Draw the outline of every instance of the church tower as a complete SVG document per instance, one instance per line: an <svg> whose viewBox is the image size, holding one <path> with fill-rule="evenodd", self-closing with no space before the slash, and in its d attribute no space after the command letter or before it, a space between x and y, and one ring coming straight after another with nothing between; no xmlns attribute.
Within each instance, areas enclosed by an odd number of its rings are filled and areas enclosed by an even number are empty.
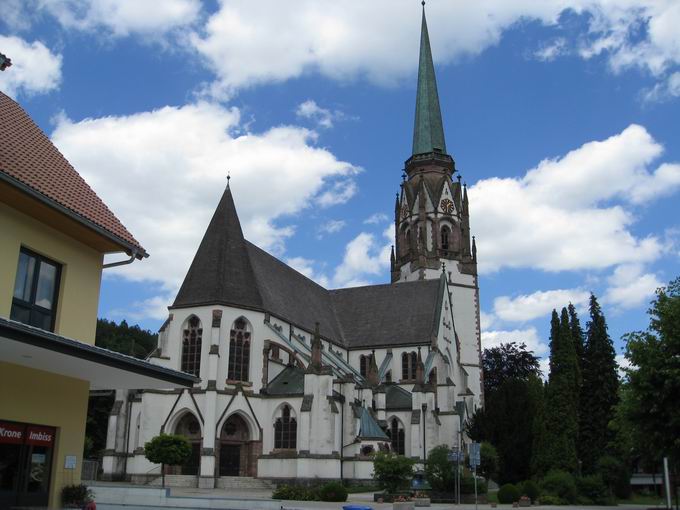
<svg viewBox="0 0 680 510"><path fill-rule="evenodd" d="M466 187L456 173L455 162L447 152L434 68L424 8L423 7L415 117L412 154L405 164L403 180L395 205L395 222L396 238L391 261L392 282L408 281L439 278L443 267L450 280L469 283L470 277L477 277L475 240L470 238L468 200Z"/></svg>

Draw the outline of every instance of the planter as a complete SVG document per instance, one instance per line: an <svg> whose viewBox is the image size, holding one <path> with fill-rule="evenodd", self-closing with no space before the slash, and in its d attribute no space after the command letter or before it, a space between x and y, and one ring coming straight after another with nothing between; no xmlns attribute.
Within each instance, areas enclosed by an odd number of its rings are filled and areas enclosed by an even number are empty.
<svg viewBox="0 0 680 510"><path fill-rule="evenodd" d="M519 507L529 507L531 506L531 502L530 498L526 497L527 496L523 496L518 500Z"/></svg>
<svg viewBox="0 0 680 510"><path fill-rule="evenodd" d="M429 497L425 497L421 498L413 498L413 502L415 507L430 507L431 505L431 501Z"/></svg>
<svg viewBox="0 0 680 510"><path fill-rule="evenodd" d="M411 500L406 502L393 502L393 510L414 510L414 504Z"/></svg>

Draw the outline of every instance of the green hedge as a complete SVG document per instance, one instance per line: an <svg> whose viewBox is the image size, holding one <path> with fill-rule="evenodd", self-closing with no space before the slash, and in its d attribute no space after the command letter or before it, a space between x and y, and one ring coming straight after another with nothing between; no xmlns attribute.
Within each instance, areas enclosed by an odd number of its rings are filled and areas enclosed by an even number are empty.
<svg viewBox="0 0 680 510"><path fill-rule="evenodd" d="M348 491L340 482L331 481L323 485L310 487L283 484L278 486L272 495L272 499L286 500L309 501L343 502L347 500Z"/></svg>
<svg viewBox="0 0 680 510"><path fill-rule="evenodd" d="M518 501L521 495L519 489L515 485L511 484L504 484L498 491L497 496L499 503L506 504L510 504Z"/></svg>

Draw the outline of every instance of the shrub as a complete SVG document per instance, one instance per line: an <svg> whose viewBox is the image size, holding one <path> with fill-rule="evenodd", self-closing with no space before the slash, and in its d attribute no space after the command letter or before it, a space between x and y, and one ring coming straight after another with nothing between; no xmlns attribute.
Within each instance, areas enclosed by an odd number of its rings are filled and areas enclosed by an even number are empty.
<svg viewBox="0 0 680 510"><path fill-rule="evenodd" d="M607 503L608 495L607 488L599 474L592 475L581 477L576 480L579 494L582 499L583 497L582 504L595 504L602 505Z"/></svg>
<svg viewBox="0 0 680 510"><path fill-rule="evenodd" d="M566 502L560 498L556 496L550 495L541 495L539 500L541 505L549 506L558 505L562 505L566 504Z"/></svg>
<svg viewBox="0 0 680 510"><path fill-rule="evenodd" d="M481 465L479 467L479 473L488 480L492 478L497 474L498 466L498 454L496 449L490 442L482 442L480 448Z"/></svg>
<svg viewBox="0 0 680 510"><path fill-rule="evenodd" d="M610 455L605 455L598 460L597 465L597 471L601 476L603 481L609 492L610 496L615 495L620 498L628 498L631 492L630 487L630 475L629 471L624 464L618 459Z"/></svg>
<svg viewBox="0 0 680 510"><path fill-rule="evenodd" d="M521 495L519 489L515 485L511 484L504 484L498 491L497 496L499 503L506 504L514 503L518 501Z"/></svg>
<svg viewBox="0 0 680 510"><path fill-rule="evenodd" d="M540 489L538 485L535 481L531 480L525 480L521 485L520 492L524 495L530 498L533 504L539 499L540 493Z"/></svg>
<svg viewBox="0 0 680 510"><path fill-rule="evenodd" d="M278 486L272 495L272 499L305 501L316 501L320 500L318 490L312 487L307 487L295 485L288 485L284 484Z"/></svg>
<svg viewBox="0 0 680 510"><path fill-rule="evenodd" d="M432 449L428 455L425 464L425 471L426 477L433 490L441 492L452 492L455 482L455 464L448 460L449 448L445 445L441 445Z"/></svg>
<svg viewBox="0 0 680 510"><path fill-rule="evenodd" d="M472 474L468 471L464 471L461 475L460 484L461 494L474 494L474 478ZM487 484L482 477L477 477L477 494L486 494L488 489ZM448 492L452 492L452 488L449 488Z"/></svg>
<svg viewBox="0 0 680 510"><path fill-rule="evenodd" d="M374 455L373 462L373 478L380 483L381 487L389 493L393 493L408 485L413 475L413 470L414 460L389 452L379 452Z"/></svg>
<svg viewBox="0 0 680 510"><path fill-rule="evenodd" d="M568 472L557 470L552 470L543 479L541 483L542 494L554 496L562 500L567 503L575 503L578 493L576 483L573 476ZM540 501L544 501L542 497Z"/></svg>
<svg viewBox="0 0 680 510"><path fill-rule="evenodd" d="M65 506L73 506L82 507L93 500L93 493L87 486L83 484L71 485L64 486L61 493L62 503Z"/></svg>
<svg viewBox="0 0 680 510"><path fill-rule="evenodd" d="M341 484L343 483L333 481L325 484L318 489L318 494L321 501L334 502L343 502L347 500L348 493L346 488Z"/></svg>

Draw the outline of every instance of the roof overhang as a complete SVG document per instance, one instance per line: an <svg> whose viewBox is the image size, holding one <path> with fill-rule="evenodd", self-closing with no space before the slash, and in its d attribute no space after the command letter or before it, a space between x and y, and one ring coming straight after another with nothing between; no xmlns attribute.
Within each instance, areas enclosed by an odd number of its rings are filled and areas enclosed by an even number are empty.
<svg viewBox="0 0 680 510"><path fill-rule="evenodd" d="M0 360L22 366L90 382L90 389L164 389L190 387L199 380L188 374L149 363L145 361L57 335L49 332L0 317Z"/></svg>
<svg viewBox="0 0 680 510"><path fill-rule="evenodd" d="M26 195L82 226L105 239L129 255L134 257L140 260L149 256L143 247L133 244L101 226L89 219L64 206L51 198L41 193L12 176L0 168L0 181L19 190ZM43 222L45 218L40 218Z"/></svg>

